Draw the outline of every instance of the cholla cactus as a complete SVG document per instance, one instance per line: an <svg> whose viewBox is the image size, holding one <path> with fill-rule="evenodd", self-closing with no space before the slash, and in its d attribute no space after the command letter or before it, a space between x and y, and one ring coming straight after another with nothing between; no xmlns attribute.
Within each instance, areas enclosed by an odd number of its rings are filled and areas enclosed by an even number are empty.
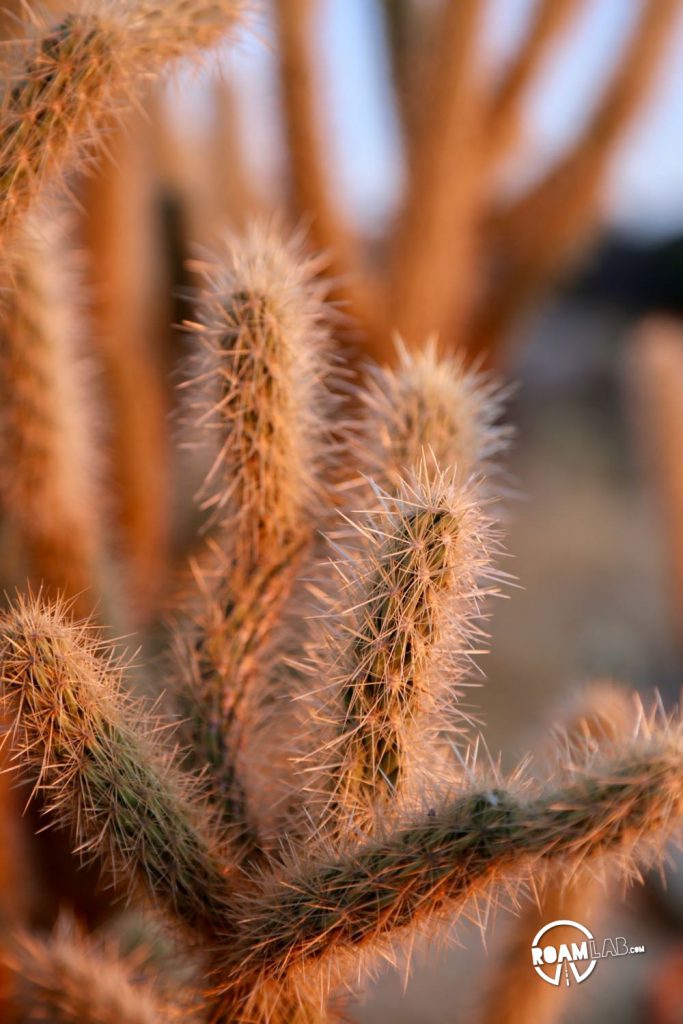
<svg viewBox="0 0 683 1024"><path fill-rule="evenodd" d="M324 380L330 359L324 284L319 278L323 262L306 256L301 237L284 240L273 226L254 225L243 238L226 239L221 248L200 266L204 281L199 303L200 321L196 326L203 354L189 383L194 385L202 434L214 431L218 439L218 452L202 490L202 509L215 509L234 532L230 548L237 572L247 577L259 562L271 561L275 551L310 533L310 522L315 522L321 495L320 472L325 460L327 433Z"/></svg>
<svg viewBox="0 0 683 1024"><path fill-rule="evenodd" d="M78 855L98 861L162 916L186 955L193 1013L200 1019L236 1024L315 1024L333 1017L335 992L362 974L366 959L389 953L393 941L499 899L523 883L600 862L626 877L659 856L683 814L683 736L679 720L641 712L631 734L570 748L552 782L539 783L519 772L508 778L454 748L453 727L467 718L457 700L483 633L487 599L501 579L496 528L480 475L503 445L506 432L496 424L500 394L451 359L405 356L398 375L376 374L371 397L365 397L367 454L337 495L360 494L365 506L330 520L331 482L329 432L333 399L321 264L303 257L300 241L282 242L273 229L258 229L219 247L204 269L190 394L200 403L202 436L217 438L215 460L198 500L208 514L209 546L197 562L175 643L182 655L175 688L187 730L187 755L170 746L156 717L127 692L115 648L91 624L75 621L67 601L27 589L0 614L0 721L6 722L10 762L42 798L48 820L70 826ZM27 941L15 953L37 1011L68 1019L129 1019L136 982L126 964L93 966L95 946ZM178 39L194 33L184 15L199 14L199 41L206 42L222 4L106 6L107 26L127 23L126 44L142 57L169 15L180 19ZM315 643L297 614L310 607L301 594L323 531L331 537L331 554L309 596L320 614ZM315 759L300 759L300 740L276 725L296 705L316 711L306 718ZM136 1008L144 1021L176 1012L145 988ZM275 844L261 834L264 810L293 825ZM271 786L258 785L251 766L270 761ZM299 670L313 649L307 680L309 702L301 701ZM83 47L102 44L99 24L80 38ZM75 19L55 39L58 50L72 35ZM346 454L358 452L358 433L348 432ZM325 804L311 807L311 792L321 785ZM359 492L358 469L376 478ZM79 91L83 66L76 59L72 75ZM283 681L284 650L295 680ZM38 162L51 166L51 142ZM113 977L117 993L105 998Z"/></svg>
<svg viewBox="0 0 683 1024"><path fill-rule="evenodd" d="M483 636L480 623L484 598L493 591L496 574L490 565L495 543L492 526L470 490L423 458L413 479L403 481L395 495L379 492L380 507L363 520L352 522L348 543L363 540L362 551L348 554L332 563L341 581L317 650L309 670L313 680L328 679L332 694L319 715L323 729L330 734L324 749L315 752L322 771L320 785L333 791L328 817L346 829L351 821L368 826L378 809L391 807L410 781L421 787L426 779L419 777L419 767L426 757L433 777L436 751L446 726L457 729L471 723L466 710L453 702L468 677L469 662Z"/></svg>
<svg viewBox="0 0 683 1024"><path fill-rule="evenodd" d="M241 0L125 0L121 3L86 0L54 27L38 27L33 38L11 51L9 64L14 81L4 90L0 112L0 233L4 237L47 185L61 172L76 146L100 141L103 117L122 109L122 100L132 81L147 73L159 73L169 59L197 52L200 48L218 41L234 24L242 10Z"/></svg>
<svg viewBox="0 0 683 1024"><path fill-rule="evenodd" d="M117 875L126 875L176 927L204 966L196 970L197 1012L217 1021L320 1021L332 989L349 980L367 953L383 953L394 937L491 900L521 881L606 858L628 876L633 865L656 858L683 811L683 753L680 724L643 715L632 738L571 748L558 780L545 787L515 775L507 780L460 757L447 769L447 746L438 755L445 766L435 787L415 770L423 744L449 728L449 709L480 631L481 603L490 588L496 547L479 488L466 485L455 468L430 466L428 457L370 508L367 523L359 520L360 555L337 565L345 608L335 625L322 620L332 658L319 657L315 687L334 694L333 740L318 716L309 723L318 736L328 799L319 831L305 846L296 828L275 858L264 851L253 823L235 708L268 688L272 663L261 657L263 611L282 612L269 587L288 594L299 567L293 543L308 545L324 505L310 501L319 489L315 460L292 461L290 480L282 472L291 441L273 427L286 421L313 453L322 432L319 372L314 370L323 314L318 286L294 249L274 247L273 235L254 232L207 293L200 336L208 343L210 370L204 362L197 383L213 395L220 439L210 506L220 510L213 543L221 552L219 571L195 602L197 624L188 631L199 672L182 675L181 695L192 708L193 764L204 772L217 815L206 804L191 773L174 764L174 753L122 689L120 668L91 627L72 623L65 605L21 597L0 621L0 681L16 764L47 798L46 813L71 825L80 854L99 857ZM306 801L304 784L290 793L291 802ZM418 360L406 363L405 373L421 373ZM263 714L258 701L249 700L250 715ZM286 751L272 751L273 763L286 759Z"/></svg>
<svg viewBox="0 0 683 1024"><path fill-rule="evenodd" d="M682 737L680 724L644 720L640 733L627 743L620 741L611 752L604 749L579 764L565 767L562 784L526 793L519 781L490 778L449 799L384 836L320 855L316 861L293 859L280 874L266 880L258 892L245 895L239 918L243 924L226 951L225 983L230 996L232 987L247 1007L260 985L273 986L302 977L307 985L317 969L324 989L355 966L364 951L381 952L390 936L460 912L473 901L494 901L501 885L536 877L549 870L571 872L589 859L616 855L622 872L629 873L636 859L657 857L662 839L683 813Z"/></svg>
<svg viewBox="0 0 683 1024"><path fill-rule="evenodd" d="M258 684L269 673L265 654L297 576L312 545L323 502L321 477L329 452L328 332L325 323L324 286L317 278L321 262L304 257L300 238L283 241L273 227L253 227L243 240L228 240L210 262L201 264L205 282L199 301L200 323L193 325L202 346L189 382L202 444L217 438L217 452L198 499L217 527L209 553L218 563L211 572L195 567L198 595L189 601L194 627L180 637L183 665L178 695L189 720L189 738L195 760L212 765L213 792L223 812L253 845L255 838L235 764Z"/></svg>
<svg viewBox="0 0 683 1024"><path fill-rule="evenodd" d="M464 481L472 474L487 474L496 469L495 459L509 443L511 428L500 424L505 392L492 378L466 368L462 354L439 356L436 340L432 337L421 350L412 353L399 338L396 343L398 367L370 367L368 386L362 396L365 408L361 423L360 464L365 474L383 488L394 489L406 473L420 461L425 447L432 455L431 464L437 467L455 467Z"/></svg>
<svg viewBox="0 0 683 1024"><path fill-rule="evenodd" d="M42 598L22 597L3 622L1 665L3 707L11 724L9 732L14 758L48 797L47 810L55 819L72 825L78 848L84 856L103 855L113 874L128 882L143 884L156 903L168 906L185 925L200 930L227 894L224 864L212 825L189 778L173 769L169 755L155 735L155 725L121 689L121 670L90 625L70 622L64 604L46 604Z"/></svg>

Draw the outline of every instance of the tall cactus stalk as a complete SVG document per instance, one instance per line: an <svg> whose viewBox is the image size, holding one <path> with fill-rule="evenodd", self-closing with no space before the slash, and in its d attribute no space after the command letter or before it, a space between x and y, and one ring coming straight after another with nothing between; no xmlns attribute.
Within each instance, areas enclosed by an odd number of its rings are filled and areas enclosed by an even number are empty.
<svg viewBox="0 0 683 1024"><path fill-rule="evenodd" d="M326 415L327 333L324 324L324 286L317 279L319 263L304 256L299 238L284 242L272 228L253 228L242 241L228 241L218 255L203 265L204 285L199 301L200 321L196 327L202 350L197 358L191 393L198 410L201 443L215 437L217 451L199 498L216 527L213 549L218 551L219 572L202 576L193 627L183 639L179 697L189 717L195 761L200 766L208 765L216 797L226 816L254 840L237 762L247 714L254 713L255 692L268 674L267 647L311 545L322 499L320 474L328 451Z"/></svg>
<svg viewBox="0 0 683 1024"><path fill-rule="evenodd" d="M85 310L78 264L69 250L67 225L60 211L48 206L28 222L15 244L10 267L10 285L0 320L0 437L0 506L24 553L28 577L38 585L42 582L53 595L64 593L76 600L80 614L89 616L102 598L101 577L103 536L97 474L97 428L88 363L82 348Z"/></svg>

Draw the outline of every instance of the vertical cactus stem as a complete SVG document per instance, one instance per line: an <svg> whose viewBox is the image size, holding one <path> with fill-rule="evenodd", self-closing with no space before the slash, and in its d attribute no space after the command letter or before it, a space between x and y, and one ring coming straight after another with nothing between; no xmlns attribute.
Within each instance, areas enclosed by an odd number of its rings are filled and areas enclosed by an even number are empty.
<svg viewBox="0 0 683 1024"><path fill-rule="evenodd" d="M397 486L406 470L411 470L421 461L425 452L433 453L432 465L445 469L456 468L464 481L474 472L487 475L495 471L495 459L507 447L512 433L511 428L499 423L506 392L490 376L467 368L461 355L440 355L435 338L430 338L421 350L411 353L398 337L396 367L371 367L366 388L361 394L364 411L361 423L358 457L359 465L364 474L387 491Z"/></svg>
<svg viewBox="0 0 683 1024"><path fill-rule="evenodd" d="M46 605L31 596L19 599L0 619L0 691L3 709L11 723L9 734L19 773L46 796L46 812L53 821L70 825L77 850L84 857L100 857L116 878L138 882L157 905L165 909L190 932L210 933L216 918L224 912L229 892L228 873L208 813L191 780L171 765L171 756L159 741L156 723L145 718L142 709L121 691L121 670L110 651L87 624L74 623L61 603Z"/></svg>
<svg viewBox="0 0 683 1024"><path fill-rule="evenodd" d="M17 235L10 265L11 286L0 321L0 505L26 560L29 578L37 585L42 582L53 596L61 592L76 600L79 613L89 616L102 596L102 528L96 447L97 424L90 395L92 373L79 347L85 304L77 259L68 251L68 225L58 209L44 208L40 219L31 217Z"/></svg>
<svg viewBox="0 0 683 1024"><path fill-rule="evenodd" d="M199 299L199 323L195 325L202 348L193 389L200 412L200 429L205 440L215 431L219 449L200 496L203 508L214 511L214 519L229 523L234 533L229 545L238 576L248 577L256 566L270 563L284 545L309 531L320 505L319 475L327 451L322 380L327 370L327 344L325 287L317 278L322 264L305 256L299 236L285 242L272 227L254 226L240 239L226 239L219 252L200 265L205 283Z"/></svg>
<svg viewBox="0 0 683 1024"><path fill-rule="evenodd" d="M351 527L369 541L359 559L351 555L335 564L342 581L341 596L331 607L336 629L325 629L311 667L313 677L331 678L334 703L321 711L334 732L326 750L333 795L325 816L338 827L350 818L367 827L379 807L386 810L396 797L403 794L410 776L421 766L438 733L450 726L460 730L469 719L456 700L476 644L484 636L477 622L484 596L496 587L484 588L485 579L494 584L498 577L490 562L496 542L491 525L474 498L449 478L429 467L425 458L416 477L404 481L396 497L381 495L381 509Z"/></svg>
<svg viewBox="0 0 683 1024"><path fill-rule="evenodd" d="M390 834L356 844L348 850L332 849L315 862L294 863L279 876L265 881L261 891L245 895L239 932L225 952L224 979L226 994L245 992L245 987L294 979L298 971L309 982L317 964L326 988L357 965L362 952L388 952L385 941L410 929L428 926L462 912L477 899L490 904L505 887L540 876L545 869L569 874L587 861L604 857L625 876L637 875L635 861L647 863L660 857L664 842L679 834L683 812L683 741L680 724L644 721L638 735L616 743L614 748L571 768L560 785L530 794L515 784L494 784L475 789L431 809L424 819L395 828Z"/></svg>
<svg viewBox="0 0 683 1024"><path fill-rule="evenodd" d="M240 239L226 239L221 249L199 265L203 278L196 332L200 346L187 387L197 411L200 444L216 437L216 456L198 498L217 532L220 565L214 579L197 572L200 596L189 635L179 637L182 663L178 694L190 726L190 739L198 765L209 765L217 798L229 821L237 822L244 835L250 834L237 764L243 741L246 711L268 672L267 649L300 569L309 552L323 505L321 479L328 452L327 329L324 285L318 280L320 263L305 256L298 235L285 242L272 227L254 226Z"/></svg>
<svg viewBox="0 0 683 1024"><path fill-rule="evenodd" d="M81 145L91 146L101 141L103 115L124 111L133 100L132 82L148 74L161 71L168 60L188 55L219 40L223 34L232 29L244 10L241 0L214 2L207 0L125 0L121 2L86 0L75 13L67 14L57 26L39 28L33 38L11 46L8 62L14 78L4 91L0 107L0 237L4 238L47 184L52 184ZM22 66L16 72L17 46Z"/></svg>
<svg viewBox="0 0 683 1024"><path fill-rule="evenodd" d="M0 231L3 235L24 211L54 171L61 155L70 145L75 133L84 130L97 104L104 100L116 65L114 32L100 18L85 13L67 16L61 24L26 44L25 64L14 83L5 89L0 110Z"/></svg>
<svg viewBox="0 0 683 1024"><path fill-rule="evenodd" d="M226 586L216 597L200 578L200 607L192 629L176 634L176 649L180 670L178 695L186 726L192 759L198 768L209 767L211 793L226 824L230 826L236 843L245 855L258 847L257 831L251 821L237 763L242 749L243 734L251 707L252 689L267 668L263 661L264 649L278 623L283 605L290 593L293 579L298 569L301 547L285 550L282 560L265 572L256 572L239 596Z"/></svg>

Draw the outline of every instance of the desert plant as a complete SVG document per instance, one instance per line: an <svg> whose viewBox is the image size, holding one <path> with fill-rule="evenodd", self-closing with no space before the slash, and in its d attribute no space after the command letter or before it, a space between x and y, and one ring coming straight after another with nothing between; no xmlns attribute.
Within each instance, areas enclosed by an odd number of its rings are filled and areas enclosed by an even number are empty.
<svg viewBox="0 0 683 1024"><path fill-rule="evenodd" d="M25 934L16 934L12 952L8 962L19 990L17 1002L28 1020L49 1020L59 1024L77 1024L86 1021L96 1024L152 1024L169 1019L167 1008L145 985L143 979L136 978L140 967L139 957L124 957L112 943L98 942L80 931L74 922L64 919L47 939Z"/></svg>
<svg viewBox="0 0 683 1024"><path fill-rule="evenodd" d="M195 587L188 608L194 626L179 635L183 656L178 688L180 703L188 717L190 747L200 766L209 762L223 811L254 840L235 763L240 751L246 716L253 710L254 690L266 669L265 659L282 611L312 544L323 498L321 473L326 457L329 426L325 417L328 330L325 325L324 286L317 280L318 262L305 257L298 238L283 242L269 229L256 227L240 242L227 240L219 252L201 265L205 284L198 299L200 322L194 325L200 345L188 383L200 440L205 446L215 439L213 462L198 498L203 510L208 510L218 532L209 549L209 566L195 568Z"/></svg>
<svg viewBox="0 0 683 1024"><path fill-rule="evenodd" d="M540 178L536 175L521 194L509 197L500 186L501 172L527 133L527 101L544 65L561 47L563 35L580 16L584 0L539 0L532 8L519 46L497 77L487 73L483 35L488 4L483 0L449 0L424 5L411 0L382 0L402 137L406 184L397 211L380 242L371 244L341 211L325 141L326 123L316 101L320 93L313 36L317 4L312 0L275 0L282 102L293 210L310 221L315 245L334 252L338 294L363 327L363 339L375 358L383 362L393 359L391 332L398 329L412 348L430 331L486 360L497 360L517 321L571 263L601 222L604 185L622 137L648 94L680 10L678 0L641 0L633 28L613 71L577 139Z"/></svg>
<svg viewBox="0 0 683 1024"><path fill-rule="evenodd" d="M683 738L679 717L635 706L631 730L570 725L555 772L536 780L526 768L505 775L480 749L476 713L463 696L487 637L488 600L509 580L501 565L499 457L509 441L499 384L432 342L412 351L434 326L458 336L468 315L482 189L509 143L530 74L576 4L541 5L525 46L498 94L488 99L478 79L476 41L483 3L445 3L426 116L404 128L412 153L408 199L384 282L370 272L339 280L363 252L330 203L316 138L306 29L312 0L280 0L277 6L294 191L310 212L313 247L336 249L326 257L308 256L309 239L271 223L224 235L192 267L200 284L190 298L197 316L185 324L191 359L183 394L208 470L195 500L201 544L174 599L169 658L157 672L172 681L153 706L137 694L105 603L92 612L103 542L98 491L88 455L97 440L82 416L88 408L62 312L75 313L72 286L46 225L33 235L43 192L89 158L117 115L138 96L141 79L220 39L242 12L238 0L128 0L97 5L88 2L11 49L12 76L0 109L0 214L5 292L0 328L2 385L0 483L5 519L21 538L30 564L29 580L0 610L0 713L2 752L10 772L31 790L47 826L70 830L75 858L98 865L106 882L162 923L182 961L182 989L94 936L63 928L46 937L20 929L0 952L7 1011L61 1021L193 1019L240 1024L319 1024L344 1012L344 999L395 943L523 895L532 884L551 894L560 878L600 869L630 881L676 837L683 812ZM645 1L632 64L618 77L580 150L571 232L558 221L558 256L589 225L604 164L652 69L675 5ZM341 319L328 295L345 298L381 348L394 321L408 336L395 368L375 367L359 382L331 341ZM535 280L513 280L516 308L536 279L544 242L533 236L528 263ZM505 211L487 229L506 238ZM457 289L451 288L454 257L464 273ZM129 414L131 366L121 411ZM484 147L480 123L496 127ZM448 188L456 166L463 188ZM607 121L604 145L592 138Z"/></svg>
<svg viewBox="0 0 683 1024"><path fill-rule="evenodd" d="M101 599L102 523L97 474L97 419L91 399L93 370L83 349L84 336L83 281L78 259L70 249L69 225L63 211L50 206L36 212L17 235L9 262L9 274L14 286L7 296L0 331L0 360L2 385L0 499L3 515L25 555L27 575L53 595L64 593L77 600L80 614L88 616Z"/></svg>
<svg viewBox="0 0 683 1024"><path fill-rule="evenodd" d="M283 687L266 710L257 697L270 693L277 663L260 627L265 616L275 650L284 607L269 592L288 593L306 563L298 560L299 544L311 545L315 523L326 522L325 501L315 500L326 474L320 438L325 436L324 375L313 361L322 345L320 290L299 250L269 231L256 229L215 256L201 300L200 342L191 391L212 403L204 425L217 433L217 457L198 500L214 509L212 546L219 563L195 597L195 622L180 624L199 669L180 675L180 695L190 714L191 766L168 745L154 720L123 689L120 663L92 626L73 622L68 606L31 593L18 597L0 620L0 678L16 768L46 797L46 814L71 826L80 855L95 857L165 915L200 966L195 972L196 1012L217 1021L319 1020L334 1010L329 998L355 974L367 957L387 952L392 939L498 899L527 880L575 873L586 863L604 862L623 875L659 856L683 809L682 751L679 721L641 714L632 735L578 746L574 735L555 781L543 784L456 756L450 714L475 637L481 632L482 605L496 552L480 486L434 464L432 422L411 442L410 465L397 478L392 451L386 452L389 493L374 491L367 518L349 511L361 541L359 554L342 570L341 615L321 622L334 656L318 658L313 685L335 700L337 733L331 740L320 717L310 717L308 727L319 739L320 774L327 782L327 800L318 819L310 812L274 845L263 844L254 802L268 800L268 791L250 792L249 757L256 756L232 711L250 690L250 715L272 723L300 693ZM290 763L289 805L305 808L310 799L310 761ZM425 739L443 766L437 778L409 787ZM273 731L270 762L285 765L292 747ZM304 658L308 643L305 629L291 644ZM487 384L469 378L466 392L484 395ZM403 369L419 378L423 369L417 359ZM393 377L377 377L375 386L393 387ZM474 402L486 430L493 425ZM487 447L475 443L475 460Z"/></svg>
<svg viewBox="0 0 683 1024"><path fill-rule="evenodd" d="M12 80L3 93L0 111L0 151L2 155L0 182L1 207L0 224L3 240L46 186L53 186L56 175L62 174L78 147L102 143L103 116L126 110L134 101L133 82L139 82L142 75L161 72L169 60L197 52L202 47L215 43L236 21L242 6L235 0L178 0L161 4L143 0L139 2L82 4L76 13L65 16L59 25L39 25L31 39L20 44L21 52L11 51L7 66Z"/></svg>

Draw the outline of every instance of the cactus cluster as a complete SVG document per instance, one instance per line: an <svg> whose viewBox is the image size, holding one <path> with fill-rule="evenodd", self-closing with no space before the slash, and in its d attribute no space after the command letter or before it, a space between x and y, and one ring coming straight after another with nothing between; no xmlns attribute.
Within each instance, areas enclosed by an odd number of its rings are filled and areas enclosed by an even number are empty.
<svg viewBox="0 0 683 1024"><path fill-rule="evenodd" d="M70 825L79 854L95 858L178 926L190 956L199 957L195 1013L226 1021L322 1019L330 994L354 974L365 952L382 952L396 935L457 914L526 880L560 872L571 875L587 860L611 858L623 872L660 852L683 810L681 725L642 715L631 737L578 745L572 736L560 779L548 786L468 762L461 751L474 734L469 709L459 708L471 661L484 640L485 601L505 580L496 563L495 503L476 470L506 435L493 423L496 393L452 359L440 360L435 350L403 361L400 376L375 373L372 396L360 404L361 436L374 420L379 483L325 457L329 409L337 407L320 353L327 346L319 284L298 249L257 228L213 261L200 296L199 346L188 393L200 409L198 427L217 452L197 501L210 507L207 553L176 621L178 664L175 691L183 712L187 751L173 749L160 727L123 689L121 665L93 626L72 621L69 606L42 593L20 595L0 620L0 682L14 764L45 798L44 813ZM258 755L249 721L262 716L259 743L269 743L268 761L287 770L287 798L276 843L263 825L268 790L249 768ZM304 724L312 749L300 757L302 737L268 729L290 702L309 708L290 721ZM421 419L419 393L440 390L467 397L448 424L434 402ZM320 609L285 637L302 576L319 578L301 607ZM320 563L320 525L327 526L329 556ZM357 451L359 431L353 428L345 449ZM29 991L39 998L44 965ZM337 498L339 513L331 512L325 493ZM401 438L395 422L411 425Z"/></svg>
<svg viewBox="0 0 683 1024"><path fill-rule="evenodd" d="M30 227L41 185L63 167L73 140L91 139L93 128L135 73L214 41L239 13L236 2L128 0L84 8L36 40L0 110L0 226L9 266L0 347L2 380L0 496L43 586L22 588L0 613L0 709L9 768L39 796L46 823L69 828L75 855L92 862L165 930L183 962L182 984L66 923L52 937L20 935L1 953L25 1018L127 1024L179 1018L240 1024L315 1024L343 1013L344 995L395 942L526 890L603 864L627 879L660 857L683 815L683 734L677 717L638 710L621 732L569 723L565 750L549 783L521 770L508 777L478 756L476 710L463 697L485 644L489 599L502 588L499 458L510 436L500 419L505 395L495 382L429 341L419 353L401 347L397 369L369 368L367 386L354 380L335 351L323 261L307 255L305 238L269 223L224 239L193 265L201 277L187 334L193 353L182 395L195 441L209 466L195 501L203 527L189 578L179 585L172 622L166 703L150 707L129 688L126 665L106 630L95 569L100 554L87 460L77 460L67 480L69 457L92 441L75 390L79 377L61 318L41 316L71 294L45 294L53 285Z"/></svg>

